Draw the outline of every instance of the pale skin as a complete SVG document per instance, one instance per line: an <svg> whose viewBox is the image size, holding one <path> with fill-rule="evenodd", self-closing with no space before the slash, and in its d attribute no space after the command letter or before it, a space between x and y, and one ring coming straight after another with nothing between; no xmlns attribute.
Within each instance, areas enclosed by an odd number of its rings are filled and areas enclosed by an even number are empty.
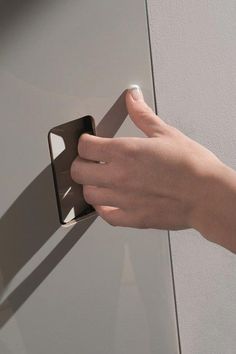
<svg viewBox="0 0 236 354"><path fill-rule="evenodd" d="M219 244L236 254L236 172L218 159L216 155L172 126L168 125L159 117L153 111L145 102L141 90L137 87L127 90L126 103L129 114L135 125L145 133L146 137L142 138L127 137L121 138L104 138L83 134L79 140L78 147L78 156L71 166L71 176L78 183L83 184L83 189L85 200L94 207L99 215L111 225L147 229L145 228L176 230L193 228L200 232L206 239Z"/></svg>

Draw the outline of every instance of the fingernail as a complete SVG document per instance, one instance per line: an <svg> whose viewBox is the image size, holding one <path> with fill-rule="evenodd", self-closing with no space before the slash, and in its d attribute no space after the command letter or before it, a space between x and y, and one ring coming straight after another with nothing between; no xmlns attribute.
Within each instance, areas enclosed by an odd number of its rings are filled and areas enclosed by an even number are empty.
<svg viewBox="0 0 236 354"><path fill-rule="evenodd" d="M141 90L139 86L137 85L131 85L129 88L129 92L131 93L132 97L135 101L143 100L143 95Z"/></svg>

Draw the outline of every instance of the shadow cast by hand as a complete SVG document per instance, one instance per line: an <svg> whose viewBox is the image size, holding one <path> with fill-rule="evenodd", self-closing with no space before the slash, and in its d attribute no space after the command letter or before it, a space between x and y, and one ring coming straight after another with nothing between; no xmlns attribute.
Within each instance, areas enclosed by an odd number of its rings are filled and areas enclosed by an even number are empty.
<svg viewBox="0 0 236 354"><path fill-rule="evenodd" d="M9 283L20 270L38 251L56 231L60 226L57 212L56 201L53 184L51 165L48 165L32 182L21 194L2 217L0 223L0 267L2 282L0 291L3 293ZM55 248L27 278L14 290L10 294L7 298L0 306L0 328L4 325L15 312L26 300L50 273L73 246L83 235L96 218L93 217L77 224ZM97 135L105 137L113 137L120 127L127 116L127 111L125 101L125 92L123 92L97 126Z"/></svg>
<svg viewBox="0 0 236 354"><path fill-rule="evenodd" d="M53 181L51 171L51 166L49 165L38 175L16 200L2 217L0 223L0 261L2 284L3 289L12 279L16 274L31 258L60 226L57 213L55 197L53 187Z"/></svg>

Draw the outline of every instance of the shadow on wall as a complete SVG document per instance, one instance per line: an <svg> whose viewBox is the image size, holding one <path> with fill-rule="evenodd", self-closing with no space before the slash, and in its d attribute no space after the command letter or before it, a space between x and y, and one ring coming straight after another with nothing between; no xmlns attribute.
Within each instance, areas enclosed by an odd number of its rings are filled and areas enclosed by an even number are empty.
<svg viewBox="0 0 236 354"><path fill-rule="evenodd" d="M0 267L2 282L1 289L2 294L11 280L56 231L60 226L58 219L57 208L50 165L45 168L27 188L22 193L2 217L0 223ZM83 235L96 218L94 217L76 225L45 259L41 263L0 305L0 328L5 324L56 266ZM97 127L97 135L104 137L113 137L120 127L128 114L125 102L125 92L123 92L111 108L102 119Z"/></svg>
<svg viewBox="0 0 236 354"><path fill-rule="evenodd" d="M48 6L48 1L46 0L41 1L25 0L1 0L0 3L0 15L1 31L0 36L4 38L4 35L7 34L7 30L12 29L12 27L18 20L20 21L23 15L25 18L25 14L29 12L31 16L34 12L38 12L40 10L44 10L44 4Z"/></svg>

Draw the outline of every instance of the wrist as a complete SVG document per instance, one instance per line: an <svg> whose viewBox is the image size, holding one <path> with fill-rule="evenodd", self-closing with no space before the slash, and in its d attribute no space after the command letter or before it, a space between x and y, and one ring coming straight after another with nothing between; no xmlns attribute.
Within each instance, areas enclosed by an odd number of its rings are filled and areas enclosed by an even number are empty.
<svg viewBox="0 0 236 354"><path fill-rule="evenodd" d="M232 169L224 164L219 160L212 170L201 178L201 191L192 212L191 221L191 225L204 236L208 240L219 244L236 253L236 217L235 213L236 207L236 172Z"/></svg>

